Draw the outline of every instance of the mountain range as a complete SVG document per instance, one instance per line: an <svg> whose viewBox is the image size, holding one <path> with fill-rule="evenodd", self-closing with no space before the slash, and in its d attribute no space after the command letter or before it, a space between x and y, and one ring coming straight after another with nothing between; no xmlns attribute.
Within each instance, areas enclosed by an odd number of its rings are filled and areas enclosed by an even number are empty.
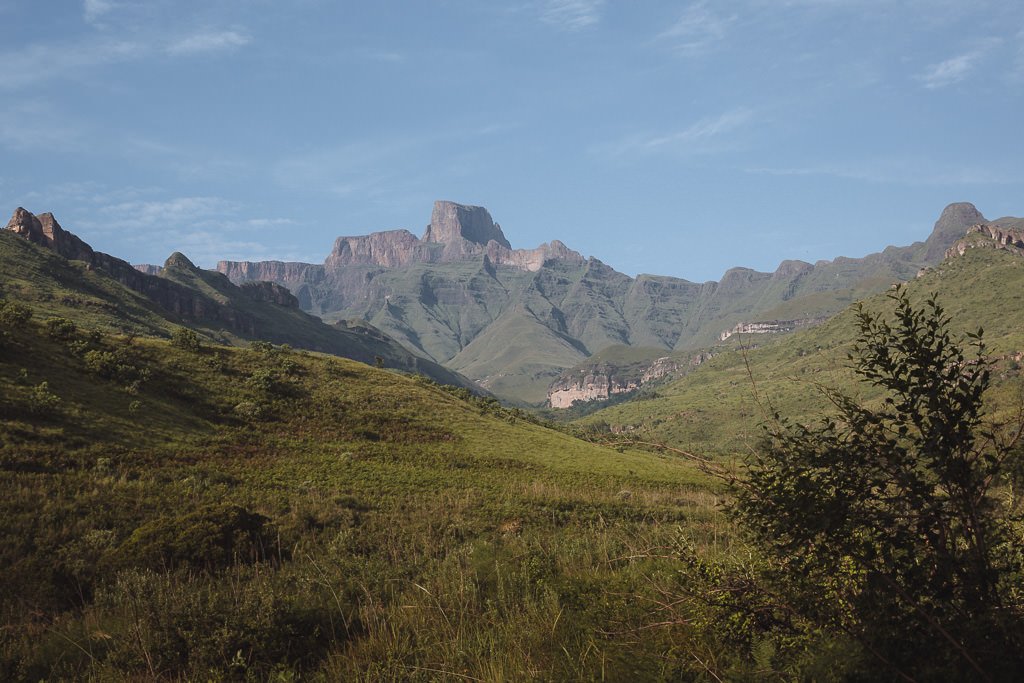
<svg viewBox="0 0 1024 683"><path fill-rule="evenodd" d="M939 263L946 252L971 226L990 223L971 203L954 203L945 208L927 240L865 256L812 263L787 259L772 273L732 267L719 281L697 283L678 278L643 274L633 278L592 257L586 258L557 240L532 249L512 249L503 231L485 208L438 200L421 238L404 229L338 238L323 264L271 261L218 263L217 270L239 285L263 280L285 287L295 295L301 308L328 321L359 319L368 322L415 353L469 377L499 397L517 403L538 405L551 400L552 387L610 347L625 346L653 359L672 351L692 356L717 343L725 330L760 321L787 321L793 329L822 321L860 298L915 276L921 269ZM1012 224L1014 219L1001 219L992 225Z"/></svg>
<svg viewBox="0 0 1024 683"><path fill-rule="evenodd" d="M219 273L199 268L181 253L173 253L162 267L150 266L138 268L121 259L95 250L76 235L63 229L51 213L36 215L19 207L0 235L0 262L4 276L0 296L28 306L41 315L70 318L93 327L123 334L169 337L177 327L189 327L213 342L230 345L244 345L255 340L288 345L414 373L422 373L442 383L477 389L475 384L463 376L411 352L370 325L357 321L340 321L331 325L300 310L297 299L285 288L269 282L252 282L237 286Z"/></svg>

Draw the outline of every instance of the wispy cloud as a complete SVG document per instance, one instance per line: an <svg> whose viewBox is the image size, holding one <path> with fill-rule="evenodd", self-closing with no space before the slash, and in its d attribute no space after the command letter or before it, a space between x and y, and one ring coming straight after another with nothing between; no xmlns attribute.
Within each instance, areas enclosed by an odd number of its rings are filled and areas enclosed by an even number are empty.
<svg viewBox="0 0 1024 683"><path fill-rule="evenodd" d="M142 44L129 41L108 41L83 42L77 45L34 44L0 53L0 64L5 65L0 71L0 88L14 88L37 85L42 82L54 78L76 74L97 66L129 60L144 53L146 49Z"/></svg>
<svg viewBox="0 0 1024 683"><path fill-rule="evenodd" d="M540 8L540 17L543 22L570 31L577 31L591 27L600 22L605 0L544 0Z"/></svg>
<svg viewBox="0 0 1024 683"><path fill-rule="evenodd" d="M0 52L0 88L11 89L36 86L54 78L73 78L99 67L143 59L161 53L175 58L235 49L251 42L251 37L236 30L216 31L205 30L168 42L139 40L135 41L112 39L105 37L90 39L72 44L38 43Z"/></svg>
<svg viewBox="0 0 1024 683"><path fill-rule="evenodd" d="M376 140L368 140L333 146L292 155L279 161L273 171L273 178L281 186L291 190L312 191L343 197L354 196L372 197L394 190L393 185L409 175L409 159L419 158L437 141L434 137L418 138L395 137Z"/></svg>
<svg viewBox="0 0 1024 683"><path fill-rule="evenodd" d="M928 89L937 89L956 84L966 80L975 70L978 65L992 51L1003 43L1003 39L998 37L991 37L981 42L980 46L973 50L931 65L924 72L918 76L918 80Z"/></svg>
<svg viewBox="0 0 1024 683"><path fill-rule="evenodd" d="M750 167L743 170L749 173L782 176L825 176L872 183L914 186L999 185L1015 185L1024 183L1024 177L1019 172L987 166L975 166L947 164L933 160L917 159L880 159L868 161L817 165L801 167Z"/></svg>
<svg viewBox="0 0 1024 683"><path fill-rule="evenodd" d="M721 14L710 8L707 2L702 0L688 6L671 26L657 35L655 40L669 46L672 51L687 56L693 56L710 51L724 39L730 26L738 17L734 14Z"/></svg>
<svg viewBox="0 0 1024 683"><path fill-rule="evenodd" d="M1017 49L1012 69L1010 75L1010 80L1014 82L1019 82L1024 81L1024 28L1016 34L1015 44L1017 45Z"/></svg>
<svg viewBox="0 0 1024 683"><path fill-rule="evenodd" d="M266 231L296 224L291 218L246 216L242 206L234 201L212 196L189 196L166 199L136 199L99 205L85 210L86 216L67 226L98 248L123 256L128 251L138 255L135 259L160 262L173 251L180 251L200 266L211 267L219 260L254 260L272 258L291 260L321 259L323 255L315 255L294 251L272 251L254 236Z"/></svg>
<svg viewBox="0 0 1024 683"><path fill-rule="evenodd" d="M183 56L222 51L235 49L249 44L253 39L249 36L234 30L226 30L224 31L201 31L172 42L165 48L168 54L176 56Z"/></svg>
<svg viewBox="0 0 1024 683"><path fill-rule="evenodd" d="M930 66L919 78L926 88L935 89L945 87L963 81L973 69L982 55L978 52L971 52L951 58Z"/></svg>
<svg viewBox="0 0 1024 683"><path fill-rule="evenodd" d="M680 130L669 133L649 135L633 135L613 143L600 145L594 148L597 152L610 157L620 157L634 155L646 155L658 153L688 154L712 152L722 136L746 126L753 120L754 111L744 106L724 112L718 116L703 118Z"/></svg>
<svg viewBox="0 0 1024 683"><path fill-rule="evenodd" d="M103 16L115 8L115 3L110 0L84 0L83 9L83 15L84 19L87 23L94 24L98 22Z"/></svg>

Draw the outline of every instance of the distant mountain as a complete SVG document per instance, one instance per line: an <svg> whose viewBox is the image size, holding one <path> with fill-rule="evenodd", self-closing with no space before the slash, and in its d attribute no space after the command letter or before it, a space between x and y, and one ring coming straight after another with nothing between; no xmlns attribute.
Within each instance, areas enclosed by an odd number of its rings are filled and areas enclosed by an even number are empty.
<svg viewBox="0 0 1024 683"><path fill-rule="evenodd" d="M29 305L42 315L60 316L108 330L145 335L167 336L178 326L187 326L220 343L240 345L254 339L337 355L367 363L383 362L386 367L425 374L438 381L474 389L477 385L459 374L412 353L380 331L365 323L340 321L332 326L300 310L297 299L285 287L269 282L249 282L237 286L221 273L200 269L180 253L170 255L163 267L149 266L136 268L124 260L94 250L77 236L63 229L51 213L35 215L19 207L0 236L0 296Z"/></svg>
<svg viewBox="0 0 1024 683"><path fill-rule="evenodd" d="M514 249L485 208L438 200L421 239L404 229L338 239L323 264L221 261L217 269L236 283L264 280L288 287L304 310L327 319L364 318L414 352L464 374L505 399L537 405L547 400L549 384L599 351L612 346L642 347L670 351L694 351L717 342L722 332L744 323L777 320L793 321L820 320L839 311L853 301L915 276L921 268L939 262L947 249L972 225L987 222L974 206L963 202L946 207L928 240L859 258L839 258L814 264L785 260L773 274L738 267L728 270L719 282L693 283L683 279L652 275L628 276L593 258L586 259L557 240L532 250Z"/></svg>

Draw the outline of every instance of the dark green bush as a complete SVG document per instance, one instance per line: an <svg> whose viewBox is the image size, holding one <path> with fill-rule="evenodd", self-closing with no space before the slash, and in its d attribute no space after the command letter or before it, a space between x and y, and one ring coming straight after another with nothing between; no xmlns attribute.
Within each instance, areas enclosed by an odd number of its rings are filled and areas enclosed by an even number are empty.
<svg viewBox="0 0 1024 683"><path fill-rule="evenodd" d="M123 566L148 567L154 569L185 567L214 570L226 567L234 563L247 563L261 561L278 552L269 533L268 518L235 505L206 505L193 512L182 515L162 517L147 523L135 530L118 550L116 564Z"/></svg>
<svg viewBox="0 0 1024 683"><path fill-rule="evenodd" d="M60 317L54 317L47 320L46 324L48 333L53 338L59 340L71 340L75 335L77 331L77 325L72 321L66 318Z"/></svg>

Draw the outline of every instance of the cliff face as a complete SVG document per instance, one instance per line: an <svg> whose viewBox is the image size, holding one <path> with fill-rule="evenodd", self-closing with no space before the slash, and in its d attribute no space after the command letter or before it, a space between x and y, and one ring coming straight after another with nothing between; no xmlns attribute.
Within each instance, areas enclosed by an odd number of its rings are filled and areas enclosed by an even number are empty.
<svg viewBox="0 0 1024 683"><path fill-rule="evenodd" d="M585 364L564 374L548 387L547 404L553 408L570 408L574 403L606 400L613 396L632 392L651 382L672 376L679 376L713 357L713 352L705 351L687 358L663 356L648 363L636 364L629 367L618 367L610 363L589 367Z"/></svg>
<svg viewBox="0 0 1024 683"><path fill-rule="evenodd" d="M507 249L512 248L498 225L494 223L488 211L482 207L463 205L448 201L437 201L434 205L431 220L422 238L424 242L431 242L449 244L463 240L485 246L492 241Z"/></svg>

